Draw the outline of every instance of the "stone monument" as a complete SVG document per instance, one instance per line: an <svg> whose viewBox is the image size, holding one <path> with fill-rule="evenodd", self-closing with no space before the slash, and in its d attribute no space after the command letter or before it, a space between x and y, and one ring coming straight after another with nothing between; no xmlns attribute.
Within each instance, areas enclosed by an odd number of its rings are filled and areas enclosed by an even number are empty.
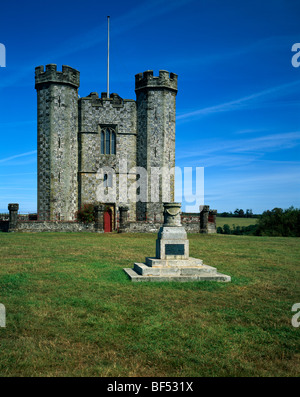
<svg viewBox="0 0 300 397"><path fill-rule="evenodd" d="M144 263L135 263L133 269L129 268L124 269L132 281L202 281L206 280L211 281L220 281L227 282L231 281L231 277L217 272L217 268L203 264L203 261L200 259L189 257L189 241L187 238L187 234L184 228L181 224L181 203L164 203L164 223L158 233L158 237L156 241L156 258L147 257Z"/></svg>

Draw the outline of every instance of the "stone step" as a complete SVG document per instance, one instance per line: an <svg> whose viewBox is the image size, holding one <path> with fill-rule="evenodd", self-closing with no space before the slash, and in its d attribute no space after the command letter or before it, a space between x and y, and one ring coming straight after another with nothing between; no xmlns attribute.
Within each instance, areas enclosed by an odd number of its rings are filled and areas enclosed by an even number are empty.
<svg viewBox="0 0 300 397"><path fill-rule="evenodd" d="M187 282L204 281L231 282L231 277L217 272L215 273L210 273L194 275L184 275L186 276L180 275L141 275L137 273L134 269L128 268L123 269L125 272L133 282L159 282L170 281Z"/></svg>
<svg viewBox="0 0 300 397"><path fill-rule="evenodd" d="M166 259L164 260L156 258L150 257L146 257L145 261L147 266L154 267L160 267L164 266L171 267L202 267L203 265L203 260L191 257L187 259Z"/></svg>
<svg viewBox="0 0 300 397"><path fill-rule="evenodd" d="M163 266L157 267L159 266L153 267L149 266L143 263L135 263L133 270L140 275L145 276L153 275L154 276L167 276L171 275L178 276L184 276L186 275L191 276L204 274L203 275L209 274L211 275L216 274L217 270L213 267L205 265L194 267L173 267Z"/></svg>

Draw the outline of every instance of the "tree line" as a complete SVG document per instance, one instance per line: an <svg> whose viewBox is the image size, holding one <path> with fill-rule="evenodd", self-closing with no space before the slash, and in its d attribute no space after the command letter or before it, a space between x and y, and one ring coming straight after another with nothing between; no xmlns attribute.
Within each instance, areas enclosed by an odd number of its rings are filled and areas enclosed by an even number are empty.
<svg viewBox="0 0 300 397"><path fill-rule="evenodd" d="M257 217L260 215L253 214L253 213L252 209L246 209L246 211L242 210L244 209L238 209L238 208L233 212L226 212L218 213L217 216L222 217L233 217L246 218L250 218Z"/></svg>
<svg viewBox="0 0 300 397"><path fill-rule="evenodd" d="M275 208L271 210L264 211L259 217L258 223L254 225L244 226L234 226L231 228L227 223L222 227L217 227L217 233L225 234L244 235L269 236L296 237L300 237L300 209L294 208L293 206L285 210L281 208Z"/></svg>

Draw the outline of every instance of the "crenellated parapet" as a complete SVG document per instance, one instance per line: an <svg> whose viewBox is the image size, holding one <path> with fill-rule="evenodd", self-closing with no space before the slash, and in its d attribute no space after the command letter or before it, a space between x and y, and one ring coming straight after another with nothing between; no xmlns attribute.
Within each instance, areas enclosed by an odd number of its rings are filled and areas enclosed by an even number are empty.
<svg viewBox="0 0 300 397"><path fill-rule="evenodd" d="M78 88L80 84L80 72L74 69L69 66L63 65L62 67L62 71L57 71L57 64L47 64L45 71L43 65L35 68L35 86L36 90L40 85L47 83L52 83L65 84L70 85L76 88Z"/></svg>
<svg viewBox="0 0 300 397"><path fill-rule="evenodd" d="M177 92L177 81L178 75L174 73L169 73L168 71L162 70L159 71L159 76L153 76L153 70L148 70L143 73L135 74L135 91L136 93L141 90L148 89L156 89L154 88L165 89L163 88Z"/></svg>

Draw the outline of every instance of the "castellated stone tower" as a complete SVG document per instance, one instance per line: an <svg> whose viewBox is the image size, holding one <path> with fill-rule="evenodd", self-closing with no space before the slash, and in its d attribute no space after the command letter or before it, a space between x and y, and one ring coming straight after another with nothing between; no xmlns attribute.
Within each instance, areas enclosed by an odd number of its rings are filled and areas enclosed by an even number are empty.
<svg viewBox="0 0 300 397"><path fill-rule="evenodd" d="M57 71L56 64L48 64L45 70L43 66L36 67L35 86L37 91L38 107L38 215L40 220L75 220L77 211L82 205L90 203L103 211L104 230L111 231L117 228L119 209L126 210L130 221L143 220L162 220L163 202L174 202L174 177L165 171L175 167L175 100L177 92L177 75L161 70L156 78L151 70L136 75L135 80L136 100L121 98L117 93L106 94L93 92L85 97L78 98L79 72L68 66L62 66L62 71Z"/></svg>
<svg viewBox="0 0 300 397"><path fill-rule="evenodd" d="M161 173L158 180L157 176L153 178L156 169L164 170L169 170L175 167L175 120L177 85L177 75L160 69L158 77L153 76L153 70L135 75L135 90L137 97L136 101L137 105L137 166L147 168L148 176L148 202L145 203L141 202L137 203L137 216L142 219L146 213L149 221L154 214L163 214L163 201L174 202L174 176L168 174ZM170 196L162 196L168 192Z"/></svg>
<svg viewBox="0 0 300 397"><path fill-rule="evenodd" d="M78 209L78 92L80 73L68 66L62 65L62 72L57 71L56 64L48 64L44 72L44 67L40 66L35 69L35 87L37 91L38 126L38 209L39 219L52 220L73 220Z"/></svg>

